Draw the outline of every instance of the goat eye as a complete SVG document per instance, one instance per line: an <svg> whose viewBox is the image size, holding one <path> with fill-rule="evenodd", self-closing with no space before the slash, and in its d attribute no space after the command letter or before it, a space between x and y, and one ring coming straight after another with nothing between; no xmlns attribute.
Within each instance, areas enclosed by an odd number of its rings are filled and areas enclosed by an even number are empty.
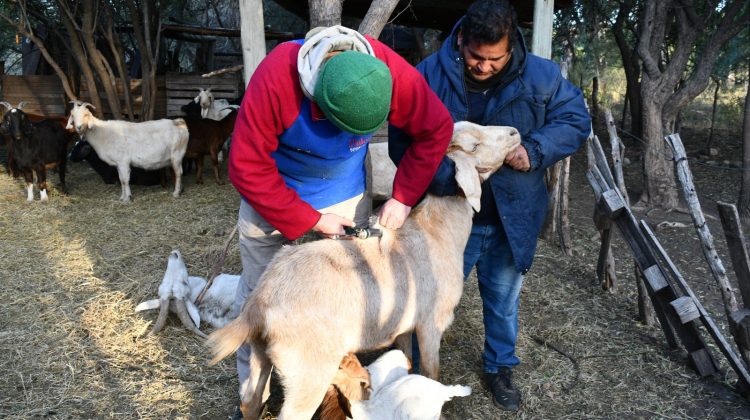
<svg viewBox="0 0 750 420"><path fill-rule="evenodd" d="M477 151L478 149L479 144L477 143L475 144L474 145L471 151L472 153Z"/></svg>

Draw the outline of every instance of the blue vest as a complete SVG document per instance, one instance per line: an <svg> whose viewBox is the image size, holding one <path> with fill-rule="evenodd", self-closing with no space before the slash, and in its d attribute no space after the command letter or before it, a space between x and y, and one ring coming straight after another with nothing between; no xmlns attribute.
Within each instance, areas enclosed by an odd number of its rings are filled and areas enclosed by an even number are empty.
<svg viewBox="0 0 750 420"><path fill-rule="evenodd" d="M359 135L343 131L327 120L312 121L312 103L307 97L301 102L299 118L279 138L279 147L272 155L279 171L288 186L296 191L302 199L316 209L324 208L344 201L364 192L366 179L365 159L371 135Z"/></svg>

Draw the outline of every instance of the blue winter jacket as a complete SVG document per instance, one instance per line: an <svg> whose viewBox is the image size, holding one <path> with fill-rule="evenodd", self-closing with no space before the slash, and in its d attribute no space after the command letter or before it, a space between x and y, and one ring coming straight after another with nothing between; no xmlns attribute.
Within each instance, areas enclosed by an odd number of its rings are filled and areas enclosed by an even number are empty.
<svg viewBox="0 0 750 420"><path fill-rule="evenodd" d="M547 211L548 195L544 179L545 169L577 151L590 133L591 120L581 91L562 76L558 66L553 62L528 53L519 30L518 41L512 53L525 57L508 71L515 72L510 83L501 89L497 89L489 100L481 124L511 126L519 130L523 145L528 153L532 168L526 173L504 166L489 178L501 221L511 245L516 269L523 274L531 267L539 235ZM451 113L454 121L466 120L468 113L463 61L457 47L457 36L460 26L460 20L440 49L416 66ZM456 194L455 167L447 157L441 164L429 191L439 195ZM389 128L389 154L396 165L411 140L396 128Z"/></svg>

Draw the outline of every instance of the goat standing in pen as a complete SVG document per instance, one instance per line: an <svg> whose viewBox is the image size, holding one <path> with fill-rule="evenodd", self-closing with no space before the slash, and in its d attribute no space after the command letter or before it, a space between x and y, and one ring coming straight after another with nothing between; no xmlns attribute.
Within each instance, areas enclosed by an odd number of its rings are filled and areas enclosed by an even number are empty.
<svg viewBox="0 0 750 420"><path fill-rule="evenodd" d="M29 117L21 110L26 102L22 102L16 107L12 107L8 102L0 102L7 110L2 119L2 127L8 138L8 170L15 178L22 174L26 183L27 195L27 201L31 202L34 198L33 191L34 174L36 174L37 184L40 191L40 201L48 201L46 175L46 169L57 168L62 192L66 192L65 174L66 166L68 135L58 122L47 119L32 123Z"/></svg>
<svg viewBox="0 0 750 420"><path fill-rule="evenodd" d="M219 185L223 184L220 175L219 161L218 157L222 146L233 130L238 111L230 108L230 112L222 119L218 121L204 118L188 117L184 118L188 128L189 134L189 139L185 159L196 159L197 167L196 183L203 184L203 178L204 156L208 154L211 160L216 181Z"/></svg>
<svg viewBox="0 0 750 420"><path fill-rule="evenodd" d="M463 250L469 237L473 213L480 208L481 183L501 167L507 153L520 144L520 136L513 127L485 127L466 122L455 123L453 138L446 154L456 164L456 180L464 195L440 197L429 194L412 212L400 230L385 230L383 237L354 241L319 241L281 249L270 263L237 319L209 337L215 363L231 354L246 342L251 347L249 384L240 402L244 419L255 419L260 415L264 388L273 364L278 370L284 384L285 400L279 416L282 420L311 418L335 374L342 356L350 352L373 350L387 346L397 340L402 349L411 349L411 332L415 330L421 352L420 371L431 379L438 379L440 339L443 333L452 322L454 310L463 291Z"/></svg>
<svg viewBox="0 0 750 420"><path fill-rule="evenodd" d="M174 120L164 119L137 123L133 122L113 120L107 121L96 118L88 108L93 106L88 103L73 101L74 105L68 121L68 128L75 128L76 132L87 140L104 162L117 167L121 188L120 201L129 202L131 198L131 191L129 185L131 165L148 170L153 170L166 167L171 164L175 179L174 197L178 197L181 191L182 160L186 151L189 135L185 121L180 118Z"/></svg>

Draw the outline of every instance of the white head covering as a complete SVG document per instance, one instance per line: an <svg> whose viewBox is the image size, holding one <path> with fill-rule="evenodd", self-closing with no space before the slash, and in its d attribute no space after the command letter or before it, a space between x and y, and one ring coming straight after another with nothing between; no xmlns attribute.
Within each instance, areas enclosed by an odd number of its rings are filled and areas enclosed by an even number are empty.
<svg viewBox="0 0 750 420"><path fill-rule="evenodd" d="M308 32L304 43L299 51L297 64L302 90L309 99L313 99L318 73L327 54L332 51L347 50L352 50L375 56L372 46L363 35L352 29L338 25L336 26L315 28Z"/></svg>

